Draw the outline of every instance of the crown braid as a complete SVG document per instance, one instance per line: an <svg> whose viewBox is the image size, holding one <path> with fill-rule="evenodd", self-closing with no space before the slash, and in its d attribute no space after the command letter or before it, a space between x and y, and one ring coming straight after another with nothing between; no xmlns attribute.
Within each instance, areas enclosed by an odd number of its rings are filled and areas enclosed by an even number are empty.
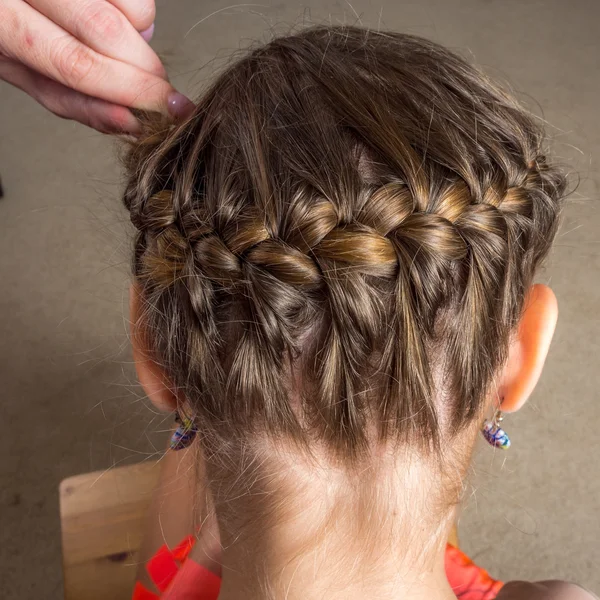
<svg viewBox="0 0 600 600"><path fill-rule="evenodd" d="M148 301L145 319L169 375L182 389L206 426L244 434L256 424L301 436L312 430L339 449L355 451L367 444L367 424L374 419L381 436L399 435L436 443L441 420L455 431L477 415L494 374L505 358L510 335L518 320L526 290L556 231L566 178L541 154L541 135L530 118L514 102L457 57L430 42L398 34L377 34L351 28L319 28L273 42L236 64L218 80L188 124L147 139L129 154L132 176L124 199L138 232L133 269ZM433 381L433 363L444 355L450 403L441 407ZM475 119L456 116L469 109ZM424 131L427 106L433 110Z"/></svg>

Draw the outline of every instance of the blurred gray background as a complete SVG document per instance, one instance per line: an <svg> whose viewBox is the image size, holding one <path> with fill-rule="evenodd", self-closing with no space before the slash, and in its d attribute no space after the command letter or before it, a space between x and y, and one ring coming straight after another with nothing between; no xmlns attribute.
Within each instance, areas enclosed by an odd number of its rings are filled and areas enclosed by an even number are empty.
<svg viewBox="0 0 600 600"><path fill-rule="evenodd" d="M543 378L528 406L504 421L514 446L504 455L481 446L467 490L460 530L462 547L496 577L507 579L563 578L577 581L600 593L600 466L600 359L600 255L599 175L596 155L600 147L600 3L595 1L527 0L362 0L303 3L288 0L231 6L227 2L204 0L160 0L153 46L165 60L174 83L188 95L196 96L233 51L304 25L331 22L395 29L432 38L470 57L494 76L509 82L522 99L546 120L555 151L581 178L553 253L539 279L554 287L560 302L560 321ZM0 202L0 520L0 596L6 600L53 599L62 597L57 485L65 476L140 460L161 452L166 423L151 412L135 382L127 337L127 301L130 230L120 203L121 178L115 141L73 123L56 119L19 91L0 82L0 169L6 196Z"/></svg>

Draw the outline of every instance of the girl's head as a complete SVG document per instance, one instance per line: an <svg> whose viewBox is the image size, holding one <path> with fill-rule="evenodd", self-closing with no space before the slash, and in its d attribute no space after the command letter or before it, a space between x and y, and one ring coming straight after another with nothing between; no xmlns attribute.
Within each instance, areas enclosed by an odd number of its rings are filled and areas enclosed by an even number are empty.
<svg viewBox="0 0 600 600"><path fill-rule="evenodd" d="M138 352L140 376L155 401L178 406L196 420L214 481L230 481L217 487L216 502L230 507L241 486L248 492L271 485L281 491L349 489L365 498L394 473L405 482L419 473L413 496L441 507L453 504L475 435L487 409L515 410L525 400L538 378L557 317L554 296L545 286L531 287L536 269L548 252L556 231L565 185L565 176L546 159L540 127L512 98L460 58L432 42L404 34L372 32L352 27L319 28L271 41L232 64L200 99L194 115L179 127L156 129L129 153L125 202L136 228L134 317Z"/></svg>

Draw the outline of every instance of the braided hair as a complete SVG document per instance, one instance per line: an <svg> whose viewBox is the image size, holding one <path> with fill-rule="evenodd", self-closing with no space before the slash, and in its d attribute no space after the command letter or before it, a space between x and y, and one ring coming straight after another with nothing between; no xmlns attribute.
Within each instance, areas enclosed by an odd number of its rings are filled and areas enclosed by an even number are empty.
<svg viewBox="0 0 600 600"><path fill-rule="evenodd" d="M439 444L440 436L454 434L479 415L497 370L506 359L510 338L522 311L526 292L555 235L566 184L565 176L543 156L543 134L535 120L515 100L459 57L439 45L414 36L349 27L318 27L271 41L232 64L200 99L194 115L181 126L157 128L129 151L125 202L137 231L133 270L145 302L142 321L151 347L172 382L186 398L201 430L224 439L264 430L308 443L316 438L348 456L367 447L373 430L379 439L412 440L429 449Z"/></svg>

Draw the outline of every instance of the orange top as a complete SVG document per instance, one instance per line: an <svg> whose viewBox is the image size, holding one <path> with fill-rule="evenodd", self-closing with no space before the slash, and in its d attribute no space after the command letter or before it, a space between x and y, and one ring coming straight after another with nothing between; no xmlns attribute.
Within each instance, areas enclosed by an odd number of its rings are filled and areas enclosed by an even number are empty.
<svg viewBox="0 0 600 600"><path fill-rule="evenodd" d="M218 600L221 578L187 556L195 543L195 537L190 535L172 550L164 544L147 564L146 568L160 595L150 591L138 581L135 586L132 600ZM458 600L494 600L504 583L493 579L484 569L479 567L457 548L447 544L445 556L445 565L447 578Z"/></svg>

